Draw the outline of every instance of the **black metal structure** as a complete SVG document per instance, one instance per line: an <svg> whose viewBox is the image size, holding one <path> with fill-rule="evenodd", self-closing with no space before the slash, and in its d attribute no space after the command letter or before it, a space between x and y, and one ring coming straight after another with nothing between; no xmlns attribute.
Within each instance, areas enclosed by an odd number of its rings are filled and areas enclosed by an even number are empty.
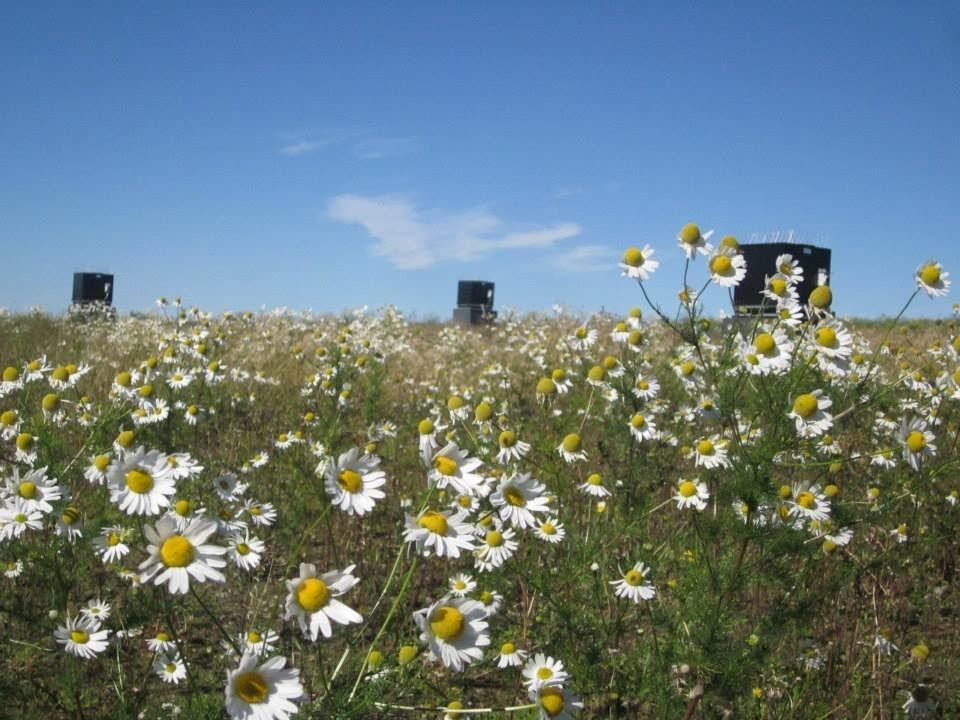
<svg viewBox="0 0 960 720"><path fill-rule="evenodd" d="M765 280L779 272L775 262L778 256L788 254L803 268L803 281L797 285L800 303L805 306L812 290L820 285L828 284L830 273L831 249L804 244L775 242L770 243L742 244L740 248L747 265L747 273L743 281L734 288L733 304L735 312L740 315L755 315L760 313L762 306L764 315L775 315L775 303L764 297Z"/></svg>
<svg viewBox="0 0 960 720"><path fill-rule="evenodd" d="M85 305L97 302L108 306L112 305L114 284L114 278L113 274L98 273L76 272L73 277L73 292L72 301L74 305Z"/></svg>
<svg viewBox="0 0 960 720"><path fill-rule="evenodd" d="M494 283L487 281L459 281L458 285L457 302L458 306L454 309L453 320L458 323L465 324L477 324L494 321L497 314L493 309L494 295Z"/></svg>

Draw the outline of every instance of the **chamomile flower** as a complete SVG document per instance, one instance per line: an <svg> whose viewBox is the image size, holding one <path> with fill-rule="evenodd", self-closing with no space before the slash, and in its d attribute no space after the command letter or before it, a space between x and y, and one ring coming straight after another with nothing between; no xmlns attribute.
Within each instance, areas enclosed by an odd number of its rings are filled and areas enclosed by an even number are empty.
<svg viewBox="0 0 960 720"><path fill-rule="evenodd" d="M176 643L169 633L161 630L156 633L153 637L147 638L146 643L149 650L154 653L161 654L170 654L176 652L177 648Z"/></svg>
<svg viewBox="0 0 960 720"><path fill-rule="evenodd" d="M64 646L64 650L68 653L84 659L93 659L107 648L110 630L101 629L100 621L90 617L68 617L65 626L58 626L54 634L56 641Z"/></svg>
<svg viewBox="0 0 960 720"><path fill-rule="evenodd" d="M250 518L251 522L255 525L263 527L267 527L273 525L276 521L278 513L274 505L268 502L260 502L250 499L244 502L244 510Z"/></svg>
<svg viewBox="0 0 960 720"><path fill-rule="evenodd" d="M517 647L515 643L511 642L506 642L501 647L498 656L498 668L503 669L509 667L521 667L529 654L526 651Z"/></svg>
<svg viewBox="0 0 960 720"><path fill-rule="evenodd" d="M822 390L816 389L808 393L803 393L794 398L791 410L787 415L795 420L796 432L802 438L814 437L825 434L831 428L833 421L832 415L825 411L833 405L831 400L823 396Z"/></svg>
<svg viewBox="0 0 960 720"><path fill-rule="evenodd" d="M740 284L746 276L747 268L743 255L728 248L720 247L709 259L707 263L712 281L719 286L731 288Z"/></svg>
<svg viewBox="0 0 960 720"><path fill-rule="evenodd" d="M825 522L829 519L831 511L831 504L818 485L807 486L799 485L793 488L789 514L811 521Z"/></svg>
<svg viewBox="0 0 960 720"><path fill-rule="evenodd" d="M93 539L93 544L96 552L104 564L117 563L131 551L126 543L129 533L126 529L120 526L103 527L101 534Z"/></svg>
<svg viewBox="0 0 960 720"><path fill-rule="evenodd" d="M696 478L688 479L681 478L678 482L676 487L676 491L672 499L677 502L677 508L681 510L689 508L699 511L704 510L707 506L707 501L711 495L705 483Z"/></svg>
<svg viewBox="0 0 960 720"><path fill-rule="evenodd" d="M804 278L804 269L798 260L793 258L792 254L782 254L776 257L775 264L778 273L787 279L788 283L795 285L802 283Z"/></svg>
<svg viewBox="0 0 960 720"><path fill-rule="evenodd" d="M510 528L489 529L485 534L474 553L476 568L482 572L489 571L498 568L515 553L519 545L515 540L516 534L514 530Z"/></svg>
<svg viewBox="0 0 960 720"><path fill-rule="evenodd" d="M21 477L19 468L14 465L12 475L8 478L4 486L0 491L0 500L6 501L15 498L21 499L24 510L29 513L38 512L46 514L54 510L50 503L63 499L64 488L59 485L56 478L47 477L46 467L31 470Z"/></svg>
<svg viewBox="0 0 960 720"><path fill-rule="evenodd" d="M460 573L449 579L449 591L452 596L463 598L477 588L477 582L470 576L464 573Z"/></svg>
<svg viewBox="0 0 960 720"><path fill-rule="evenodd" d="M853 350L853 338L849 331L837 320L831 317L818 324L813 331L811 347L821 356L834 360L848 360Z"/></svg>
<svg viewBox="0 0 960 720"><path fill-rule="evenodd" d="M713 248L707 241L712 235L714 231L710 230L705 233L701 233L699 226L693 223L688 223L682 227L677 236L678 245L684 253L688 260L694 259L697 253L705 255L709 255Z"/></svg>
<svg viewBox="0 0 960 720"><path fill-rule="evenodd" d="M178 684L187 677L186 665L179 655L170 656L160 655L154 660L153 669L156 674L163 682L171 684Z"/></svg>
<svg viewBox="0 0 960 720"><path fill-rule="evenodd" d="M227 557L241 569L247 571L251 571L259 566L265 547L263 541L251 535L246 530L242 533L238 533L231 536L228 542Z"/></svg>
<svg viewBox="0 0 960 720"><path fill-rule="evenodd" d="M711 469L730 467L730 462L726 448L726 443L715 436L712 437L702 438L693 446L693 452L696 466Z"/></svg>
<svg viewBox="0 0 960 720"><path fill-rule="evenodd" d="M573 350L580 351L588 350L597 342L598 333L596 329L588 327L585 325L576 329L573 334L567 341L569 345Z"/></svg>
<svg viewBox="0 0 960 720"><path fill-rule="evenodd" d="M936 455L935 435L928 428L926 420L915 418L909 421L904 418L899 433L899 439L903 449L903 457L915 471L920 471L924 461Z"/></svg>
<svg viewBox="0 0 960 720"><path fill-rule="evenodd" d="M512 526L522 529L535 527L538 523L536 514L549 512L549 503L545 495L546 486L532 478L529 472L502 478L496 490L490 497L490 502L496 508L501 519Z"/></svg>
<svg viewBox="0 0 960 720"><path fill-rule="evenodd" d="M288 592L284 620L296 619L304 636L315 642L321 634L326 638L332 637L334 623L345 625L360 623L363 619L360 614L337 599L355 586L360 580L352 574L355 565L348 566L342 571L333 570L317 576L316 565L301 562L299 577L286 582Z"/></svg>
<svg viewBox="0 0 960 720"><path fill-rule="evenodd" d="M243 495L247 488L246 484L240 482L238 476L234 473L221 473L214 478L213 483L213 487L220 500L229 503L237 500Z"/></svg>
<svg viewBox="0 0 960 720"><path fill-rule="evenodd" d="M440 447L438 437L442 435L447 426L442 424L437 420L429 418L425 418L418 423L419 442L420 454L426 457L431 455Z"/></svg>
<svg viewBox="0 0 960 720"><path fill-rule="evenodd" d="M529 451L531 446L527 443L518 439L515 431L507 429L501 432L498 437L499 450L496 457L497 464L505 465L512 461L517 461L524 457Z"/></svg>
<svg viewBox="0 0 960 720"><path fill-rule="evenodd" d="M105 621L110 617L111 611L111 604L102 600L99 598L91 598L79 611L81 616L87 618L94 618L99 624Z"/></svg>
<svg viewBox="0 0 960 720"><path fill-rule="evenodd" d="M925 291L929 297L938 297L946 295L950 285L949 277L949 273L943 271L940 263L931 260L918 267L915 275L917 287Z"/></svg>
<svg viewBox="0 0 960 720"><path fill-rule="evenodd" d="M535 529L535 533L538 539L554 544L560 543L565 535L564 525L556 518L552 517L540 523Z"/></svg>
<svg viewBox="0 0 960 720"><path fill-rule="evenodd" d="M420 641L427 645L429 658L438 659L452 672L460 672L470 663L483 659L483 648L490 644L486 610L481 602L460 598L445 598L435 602L428 607L414 613L414 619L421 632Z"/></svg>
<svg viewBox="0 0 960 720"><path fill-rule="evenodd" d="M591 496L601 498L607 497L611 495L611 491L603 485L602 476L598 473L592 473L586 477L584 482L576 487L579 491Z"/></svg>
<svg viewBox="0 0 960 720"><path fill-rule="evenodd" d="M793 305L799 303L799 295L797 290L786 275L778 273L770 277L769 275L765 280L764 289L762 293L769 303L767 304L775 304L777 308L786 305Z"/></svg>
<svg viewBox="0 0 960 720"><path fill-rule="evenodd" d="M546 685L538 688L530 688L528 696L532 703L536 703L538 707L540 720L574 720L575 716L573 713L583 709L584 705L577 695L568 689L559 685Z"/></svg>
<svg viewBox="0 0 960 720"><path fill-rule="evenodd" d="M769 332L763 329L755 335L751 341L745 343L743 351L748 363L756 368L759 374L778 374L785 371L789 368L794 347L783 329L778 328Z"/></svg>
<svg viewBox="0 0 960 720"><path fill-rule="evenodd" d="M286 658L274 656L257 666L257 655L244 653L237 668L228 672L225 693L225 707L232 720L286 720L299 709L295 702L304 696L304 688L300 682L298 669L285 668Z"/></svg>
<svg viewBox="0 0 960 720"><path fill-rule="evenodd" d="M633 394L638 398L645 401L650 401L655 399L659 393L660 389L660 385L658 380L652 376L642 374L638 374L632 389Z"/></svg>
<svg viewBox="0 0 960 720"><path fill-rule="evenodd" d="M427 475L428 484L441 490L451 485L458 493L475 495L483 481L483 477L476 471L482 466L482 461L477 458L471 458L453 442L449 442L436 453L429 462L431 468ZM428 460L428 456L424 456L424 461Z"/></svg>
<svg viewBox="0 0 960 720"><path fill-rule="evenodd" d="M251 629L239 636L238 643L245 653L249 653L261 656L274 652L280 639L279 635L274 630L267 630L262 632Z"/></svg>
<svg viewBox="0 0 960 720"><path fill-rule="evenodd" d="M436 555L440 557L458 558L461 551L472 552L475 548L472 525L466 521L466 514L459 510L446 512L426 510L417 517L406 515L406 527L403 541L416 544L417 552L425 556Z"/></svg>
<svg viewBox="0 0 960 720"><path fill-rule="evenodd" d="M359 448L354 447L339 456L336 462L327 464L325 476L325 490L332 498L333 505L348 514L361 516L371 511L375 507L376 501L384 498L385 494L382 489L386 482L385 473L378 469L379 459L369 455L361 456Z"/></svg>
<svg viewBox="0 0 960 720"><path fill-rule="evenodd" d="M111 495L111 501L118 505L121 510L131 515L157 515L170 505L171 496L175 494L175 483L166 455L154 450L146 451L142 446L133 451L126 453L112 462L107 471L107 482Z"/></svg>
<svg viewBox="0 0 960 720"><path fill-rule="evenodd" d="M192 519L182 533L178 532L176 523L166 517L161 517L154 527L144 526L144 534L148 542L147 550L149 557L139 565L141 582L145 583L152 579L157 586L166 583L171 594L185 594L188 590L191 577L195 582L224 582L225 578L218 568L223 568L227 563L222 557L226 552L226 548L206 543L207 539L217 531L217 521L201 517Z"/></svg>
<svg viewBox="0 0 960 720"><path fill-rule="evenodd" d="M20 497L15 497L6 501L6 505L0 506L0 541L19 538L27 531L38 531L43 529L43 514L37 510L29 510L24 499Z"/></svg>
<svg viewBox="0 0 960 720"><path fill-rule="evenodd" d="M632 415L627 425L629 427L631 435L639 442L643 442L657 437L657 427L651 418L639 412Z"/></svg>
<svg viewBox="0 0 960 720"><path fill-rule="evenodd" d="M655 252L649 244L640 249L634 246L628 247L623 254L621 261L618 265L622 271L621 275L644 282L659 266L659 261L652 259Z"/></svg>
<svg viewBox="0 0 960 720"><path fill-rule="evenodd" d="M538 653L527 661L522 670L523 682L528 691L547 686L562 686L570 676L564 669L563 662L542 653Z"/></svg>
<svg viewBox="0 0 960 720"><path fill-rule="evenodd" d="M582 441L581 436L577 433L569 433L563 439L561 443L557 448L558 452L565 461L569 463L586 460L587 456L585 452L582 448Z"/></svg>
<svg viewBox="0 0 960 720"><path fill-rule="evenodd" d="M617 597L628 599L636 603L654 598L656 594L655 587L646 580L651 570L642 561L638 561L618 580L609 582L614 588L614 592Z"/></svg>
<svg viewBox="0 0 960 720"><path fill-rule="evenodd" d="M90 457L90 463L84 471L84 477L90 482L97 485L102 485L106 483L107 479L107 471L111 461L111 457L108 453Z"/></svg>

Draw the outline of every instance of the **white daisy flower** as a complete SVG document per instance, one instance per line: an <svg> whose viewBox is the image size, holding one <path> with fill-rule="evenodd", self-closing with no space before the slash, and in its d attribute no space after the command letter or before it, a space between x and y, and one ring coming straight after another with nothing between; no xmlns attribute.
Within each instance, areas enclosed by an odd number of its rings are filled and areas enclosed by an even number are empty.
<svg viewBox="0 0 960 720"><path fill-rule="evenodd" d="M498 668L517 667L521 667L529 654L526 651L519 648L512 642L507 642L502 645L498 657Z"/></svg>
<svg viewBox="0 0 960 720"><path fill-rule="evenodd" d="M68 617L65 626L58 626L54 634L57 642L64 645L64 650L68 653L84 659L93 659L107 648L108 642L109 630L101 629L99 621L89 617Z"/></svg>
<svg viewBox="0 0 960 720"><path fill-rule="evenodd" d="M641 374L638 374L632 389L633 394L638 398L645 401L649 401L655 399L659 393L660 389L659 381L654 377Z"/></svg>
<svg viewBox="0 0 960 720"><path fill-rule="evenodd" d="M517 461L524 457L529 451L531 446L527 443L518 439L516 433L511 430L504 430L498 435L499 450L496 457L497 464L505 465L512 461Z"/></svg>
<svg viewBox="0 0 960 720"><path fill-rule="evenodd" d="M91 598L79 611L81 616L95 619L99 624L105 621L110 617L111 611L111 604L98 598Z"/></svg>
<svg viewBox="0 0 960 720"><path fill-rule="evenodd" d="M196 582L224 582L226 577L216 568L223 568L227 563L222 557L226 552L226 548L216 545L206 544L206 540L218 530L216 521L201 517L192 519L182 533L177 532L177 524L167 517L161 517L154 527L144 526L144 534L148 542L147 551L150 557L139 565L140 581L145 583L152 579L157 586L166 583L171 594L184 594L188 591L191 576Z"/></svg>
<svg viewBox="0 0 960 720"><path fill-rule="evenodd" d="M541 540L554 544L561 542L565 535L564 525L556 518L552 517L539 524L535 529L536 536Z"/></svg>
<svg viewBox="0 0 960 720"><path fill-rule="evenodd" d="M177 684L187 676L186 666L179 655L169 656L163 655L159 655L155 660L153 664L154 671L163 682L171 684Z"/></svg>
<svg viewBox="0 0 960 720"><path fill-rule="evenodd" d="M637 412L632 416L627 424L631 434L638 442L642 442L653 439L657 437L657 428L654 422L642 413Z"/></svg>
<svg viewBox="0 0 960 720"><path fill-rule="evenodd" d="M899 440L903 448L903 457L915 471L920 471L923 462L936 454L935 435L928 429L926 421L917 417L908 422L904 417L899 433Z"/></svg>
<svg viewBox="0 0 960 720"><path fill-rule="evenodd" d="M713 282L722 287L735 287L741 283L745 277L747 271L746 262L743 255L728 248L720 247L708 260L707 265Z"/></svg>
<svg viewBox="0 0 960 720"><path fill-rule="evenodd" d="M120 526L103 527L101 534L93 539L95 550L104 564L117 563L131 551L126 541L129 531Z"/></svg>
<svg viewBox="0 0 960 720"><path fill-rule="evenodd" d="M561 686L568 679L569 675L565 670L562 662L542 653L538 653L533 657L529 659L522 670L523 682L528 690L536 689L546 686Z"/></svg>
<svg viewBox="0 0 960 720"><path fill-rule="evenodd" d="M699 511L703 511L707 506L707 501L711 495L705 483L696 478L690 479L685 479L681 478L677 485L676 491L672 498L677 504L677 508L681 510L689 508Z"/></svg>
<svg viewBox="0 0 960 720"><path fill-rule="evenodd" d="M254 525L265 527L271 526L275 523L278 513L274 505L268 502L263 503L250 499L244 503L243 511L247 513Z"/></svg>
<svg viewBox="0 0 960 720"><path fill-rule="evenodd" d="M502 478L496 490L490 497L490 502L497 510L502 521L521 529L535 527L538 523L536 513L549 513L549 503L544 494L546 486L532 478L529 472Z"/></svg>
<svg viewBox="0 0 960 720"><path fill-rule="evenodd" d="M327 464L325 476L325 490L331 497L334 505L348 514L361 516L373 510L377 501L386 497L382 489L386 482L385 473L378 469L379 459L368 455L360 456L359 448L354 447L339 456L338 461Z"/></svg>
<svg viewBox="0 0 960 720"><path fill-rule="evenodd" d="M227 555L239 568L245 571L251 571L259 566L265 547L264 542L248 533L250 532L246 530L241 533L237 533L231 536L228 542Z"/></svg>
<svg viewBox="0 0 960 720"><path fill-rule="evenodd" d="M175 483L166 455L155 450L145 451L142 446L131 452L125 453L122 459L118 458L111 463L107 471L107 482L111 495L111 501L118 505L126 513L132 515L157 515L170 505L170 497L175 494Z"/></svg>
<svg viewBox="0 0 960 720"><path fill-rule="evenodd" d="M799 293L788 277L780 273L774 275L765 277L763 296L778 308L785 305L794 305L799 303Z"/></svg>
<svg viewBox="0 0 960 720"><path fill-rule="evenodd" d="M818 485L807 486L803 485L798 485L793 488L789 514L797 516L812 521L825 522L830 518L831 504Z"/></svg>
<svg viewBox="0 0 960 720"><path fill-rule="evenodd" d="M649 244L640 249L634 246L628 247L624 253L621 261L618 265L622 271L621 275L644 282L659 266L659 261L652 259L655 252Z"/></svg>
<svg viewBox="0 0 960 720"><path fill-rule="evenodd" d="M692 260L698 252L704 255L709 255L713 248L707 241L715 231L711 230L705 233L701 233L699 226L693 223L689 223L682 227L677 236L678 245L684 253L688 260Z"/></svg>
<svg viewBox="0 0 960 720"><path fill-rule="evenodd" d="M831 317L818 324L812 334L812 342L811 347L821 356L834 360L848 360L853 350L853 338L849 331L837 320Z"/></svg>
<svg viewBox="0 0 960 720"><path fill-rule="evenodd" d="M21 537L25 531L31 530L36 531L43 530L43 514L37 510L29 510L24 499L19 496L6 501L5 505L0 508L0 541Z"/></svg>
<svg viewBox="0 0 960 720"><path fill-rule="evenodd" d="M599 473L590 473L584 482L577 486L577 490L593 497L604 498L612 494L610 490L604 487L602 477Z"/></svg>
<svg viewBox="0 0 960 720"><path fill-rule="evenodd" d="M794 418L797 433L801 438L815 437L826 433L832 427L833 417L826 410L832 406L832 401L824 396L822 390L816 389L811 392L798 395L793 402L792 408L787 417Z"/></svg>
<svg viewBox="0 0 960 720"><path fill-rule="evenodd" d="M917 268L915 275L917 287L925 291L929 297L938 297L946 295L950 285L949 277L949 273L942 270L942 265L938 262L931 260Z"/></svg>
<svg viewBox="0 0 960 720"><path fill-rule="evenodd" d="M708 438L701 438L693 448L693 452L696 466L710 469L731 467L726 448L726 443L715 436Z"/></svg>
<svg viewBox="0 0 960 720"><path fill-rule="evenodd" d="M425 454L424 459L432 467L427 476L428 486L443 489L451 485L458 493L467 494L476 494L478 488L483 482L482 476L476 472L482 466L482 461L476 458L470 458L453 442L449 442L429 460Z"/></svg>
<svg viewBox="0 0 960 720"><path fill-rule="evenodd" d="M44 514L52 512L53 508L50 502L63 499L64 488L59 486L56 478L48 478L46 474L47 467L33 469L21 478L18 466L14 466L12 476L7 479L5 486L0 492L0 499L7 500L18 498L23 500L23 506L27 512L40 512Z"/></svg>
<svg viewBox="0 0 960 720"><path fill-rule="evenodd" d="M462 598L475 590L477 586L476 581L470 576L464 573L460 573L449 579L449 591L452 596Z"/></svg>
<svg viewBox="0 0 960 720"><path fill-rule="evenodd" d="M272 657L258 666L256 654L244 654L237 668L228 672L225 693L225 704L227 712L233 720L286 720L299 709L294 701L301 699L304 693L297 669L285 668L286 659L282 657Z"/></svg>
<svg viewBox="0 0 960 720"><path fill-rule="evenodd" d="M440 557L458 558L461 551L472 552L475 548L472 526L466 520L466 514L458 510L445 512L428 510L417 517L406 515L406 528L404 534L404 542L415 543L418 553L427 556L434 554Z"/></svg>
<svg viewBox="0 0 960 720"><path fill-rule="evenodd" d="M657 594L654 586L646 580L651 570L642 561L638 561L631 569L624 573L621 579L609 582L614 588L615 596L628 599L635 603L652 599Z"/></svg>
<svg viewBox="0 0 960 720"><path fill-rule="evenodd" d="M561 443L556 449L566 462L570 463L578 461L585 461L587 458L586 452L582 450L582 439L578 433L569 433L564 438Z"/></svg>
<svg viewBox="0 0 960 720"><path fill-rule="evenodd" d="M515 540L516 534L512 528L502 528L500 529L491 529L484 534L482 541L474 552L475 564L478 570L485 572L498 568L515 553L519 545Z"/></svg>
<svg viewBox="0 0 960 720"><path fill-rule="evenodd" d="M460 672L471 662L483 660L483 648L491 644L488 632L487 613L482 603L474 600L458 598L445 598L435 602L430 606L414 613L414 619L421 632L420 641L427 645L429 657L433 659L440 659L443 665L454 672Z"/></svg>
<svg viewBox="0 0 960 720"><path fill-rule="evenodd" d="M85 479L94 484L101 485L105 484L107 477L107 471L112 459L109 454L103 454L94 456L90 458L90 463L84 471L84 475Z"/></svg>
<svg viewBox="0 0 960 720"><path fill-rule="evenodd" d="M803 267L798 260L793 258L792 254L780 254L775 261L775 266L778 273L787 279L791 285L797 285L801 284L804 278L804 271Z"/></svg>
<svg viewBox="0 0 960 720"><path fill-rule="evenodd" d="M296 619L304 636L315 642L321 633L326 639L332 636L334 623L345 625L353 623L361 623L363 619L361 615L337 599L355 586L360 580L352 574L355 565L348 566L342 571L333 570L317 576L315 564L301 563L299 577L285 582L288 592L284 620Z"/></svg>
<svg viewBox="0 0 960 720"><path fill-rule="evenodd" d="M146 644L151 652L159 654L171 654L177 652L177 645L170 635L164 631L158 631L155 636L146 639Z"/></svg>
<svg viewBox="0 0 960 720"><path fill-rule="evenodd" d="M246 632L239 635L238 640L238 645L242 648L244 653L254 654L260 656L274 652L280 640L279 634L272 630L267 630L263 632L251 629Z"/></svg>
<svg viewBox="0 0 960 720"><path fill-rule="evenodd" d="M558 685L547 685L537 688L529 688L528 696L532 703L536 703L538 707L540 720L574 720L576 716L572 713L583 709L584 705L577 695L568 689Z"/></svg>

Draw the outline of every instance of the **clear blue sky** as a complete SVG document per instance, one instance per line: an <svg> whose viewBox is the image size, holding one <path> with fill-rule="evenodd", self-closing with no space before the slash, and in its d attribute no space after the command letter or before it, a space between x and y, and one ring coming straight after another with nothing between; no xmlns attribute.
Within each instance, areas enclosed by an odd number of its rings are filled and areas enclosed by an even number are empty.
<svg viewBox="0 0 960 720"><path fill-rule="evenodd" d="M670 302L681 283L675 232L689 220L748 241L754 233L790 229L832 248L837 310L860 315L894 314L911 290L914 267L933 256L960 281L960 7L955 3L470 3L66 3L5 3L0 24L0 307L62 309L68 304L74 270L91 269L116 273L116 304L123 310L148 308L159 295L176 295L212 311L282 305L325 311L390 302L420 315L448 316L460 277L496 280L497 304L537 310L559 302L581 310L625 310L639 301L637 288L612 267L625 245L651 243L664 262L651 283L653 294ZM945 300L918 299L914 314L945 315L960 296L956 285Z"/></svg>

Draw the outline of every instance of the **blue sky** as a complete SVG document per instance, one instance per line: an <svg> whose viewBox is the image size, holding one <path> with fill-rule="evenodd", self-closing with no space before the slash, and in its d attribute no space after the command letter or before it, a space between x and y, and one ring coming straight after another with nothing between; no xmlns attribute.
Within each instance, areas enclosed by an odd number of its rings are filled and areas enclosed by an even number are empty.
<svg viewBox="0 0 960 720"><path fill-rule="evenodd" d="M428 3L80 3L6 4L0 35L0 307L63 309L70 298L72 272L87 269L116 273L116 304L123 310L148 308L158 295L177 296L212 311L283 305L320 311L393 303L417 316L449 316L459 278L495 280L498 304L538 310L559 302L578 310L624 310L640 302L637 286L618 277L615 262L626 245L651 243L663 262L649 288L668 304L680 287L682 262L674 237L689 220L748 242L755 234L787 229L833 249L833 282L838 312L865 315L894 314L912 289L912 270L931 256L960 277L960 244L954 227L960 207L960 7L953 3ZM954 291L944 300L917 299L915 315L945 315L960 296ZM725 306L721 292L713 290L712 310Z"/></svg>

